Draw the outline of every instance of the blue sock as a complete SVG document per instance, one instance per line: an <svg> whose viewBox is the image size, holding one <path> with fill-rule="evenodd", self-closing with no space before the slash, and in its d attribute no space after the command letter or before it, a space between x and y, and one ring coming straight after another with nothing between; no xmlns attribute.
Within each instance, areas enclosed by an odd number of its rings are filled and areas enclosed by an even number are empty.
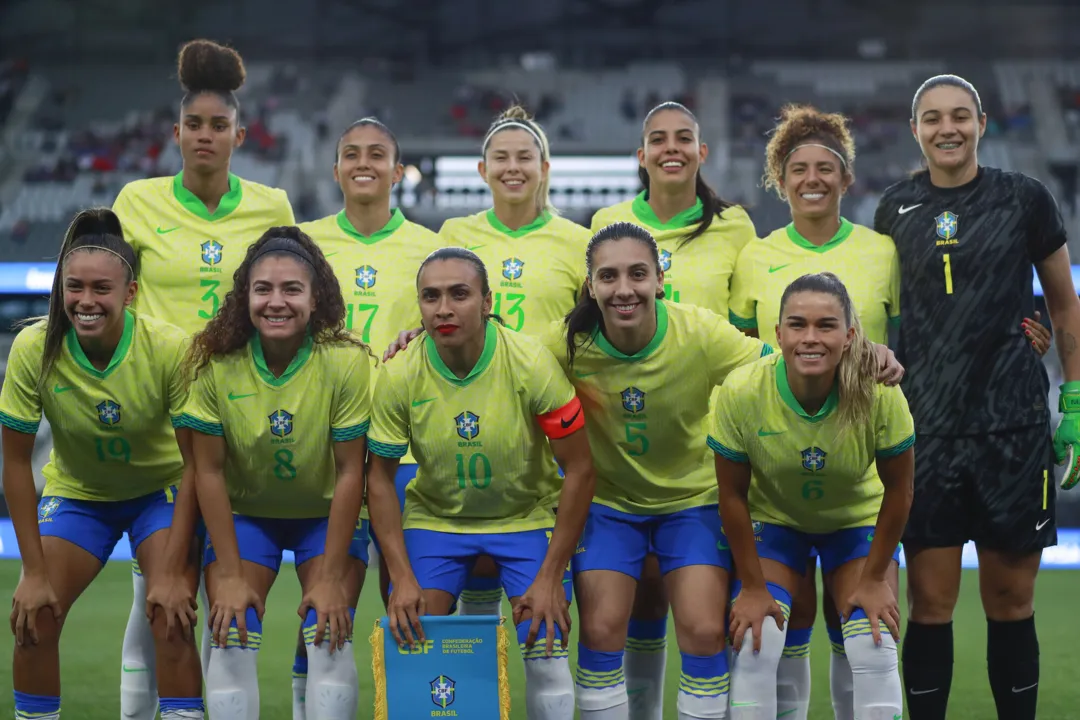
<svg viewBox="0 0 1080 720"><path fill-rule="evenodd" d="M666 649L666 637L668 626L668 618L666 617L656 620L639 620L631 618L628 627L628 633L626 645L626 650L633 652L660 652Z"/></svg>
<svg viewBox="0 0 1080 720"><path fill-rule="evenodd" d="M14 691L15 716L15 720L32 720L45 716L58 715L60 711L61 696L52 696L36 695Z"/></svg>
<svg viewBox="0 0 1080 720"><path fill-rule="evenodd" d="M166 698L162 697L159 701L160 710L163 716L166 712L173 711L190 711L192 710L205 711L204 704L202 697L186 698Z"/></svg>
<svg viewBox="0 0 1080 720"><path fill-rule="evenodd" d="M489 604L500 603L503 595L503 589L500 577L478 577L470 574L466 580L465 586L459 597L462 603L482 603Z"/></svg>
<svg viewBox="0 0 1080 720"><path fill-rule="evenodd" d="M305 646L313 644L318 628L318 616L317 612L313 607L307 611L302 628L305 642ZM327 623L324 629L324 633L323 642L325 643L329 635L329 623ZM356 608L349 608L350 619L355 619ZM303 672L306 676L307 670L307 662L306 655L303 664ZM294 675L295 675L299 657L294 662ZM353 638L351 634L347 639L350 643Z"/></svg>
<svg viewBox="0 0 1080 720"><path fill-rule="evenodd" d="M547 658L546 641L546 622L541 621L534 644L531 649L526 647L526 642L531 624L531 619L517 624L516 629L519 646L524 660ZM555 641L553 647L552 658L568 658L569 654L568 649L564 644L561 631L556 625L555 630Z"/></svg>
<svg viewBox="0 0 1080 720"><path fill-rule="evenodd" d="M305 647L305 650L302 652L297 648L292 669L292 674L294 678L306 677L308 672L308 661Z"/></svg>
<svg viewBox="0 0 1080 720"><path fill-rule="evenodd" d="M782 656L784 658L804 658L809 656L810 652L810 646L813 627L803 629L788 629L787 631L784 650Z"/></svg>
<svg viewBox="0 0 1080 720"><path fill-rule="evenodd" d="M255 609L249 607L245 613L245 617L247 632L247 645L241 645L237 622L235 618L231 621L225 648L230 649L240 648L247 650L257 651L261 648L262 632L262 624Z"/></svg>
<svg viewBox="0 0 1080 720"><path fill-rule="evenodd" d="M708 656L699 656L681 652L681 668L679 692L700 697L713 697L727 694L729 685L730 676L726 651L722 651L714 655Z"/></svg>
<svg viewBox="0 0 1080 720"><path fill-rule="evenodd" d="M827 627L827 632L830 642L832 652L837 655L846 656L846 651L844 645L844 636L842 628Z"/></svg>
<svg viewBox="0 0 1080 720"><path fill-rule="evenodd" d="M617 687L625 684L623 672L623 652L610 652L594 651L578 642L578 662L576 672L576 683L580 686L600 690Z"/></svg>

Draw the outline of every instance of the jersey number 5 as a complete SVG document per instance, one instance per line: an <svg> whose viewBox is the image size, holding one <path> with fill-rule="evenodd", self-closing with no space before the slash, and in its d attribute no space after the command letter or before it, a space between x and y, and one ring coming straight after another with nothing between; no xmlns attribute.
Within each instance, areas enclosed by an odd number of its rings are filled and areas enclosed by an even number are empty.
<svg viewBox="0 0 1080 720"><path fill-rule="evenodd" d="M943 256L946 294L950 295L953 294L953 281L951 269L951 261L950 254L946 253Z"/></svg>
<svg viewBox="0 0 1080 720"><path fill-rule="evenodd" d="M625 425L626 442L631 446L627 448L627 454L633 457L637 457L645 455L649 448L649 441L644 432L647 428L646 422L627 422Z"/></svg>

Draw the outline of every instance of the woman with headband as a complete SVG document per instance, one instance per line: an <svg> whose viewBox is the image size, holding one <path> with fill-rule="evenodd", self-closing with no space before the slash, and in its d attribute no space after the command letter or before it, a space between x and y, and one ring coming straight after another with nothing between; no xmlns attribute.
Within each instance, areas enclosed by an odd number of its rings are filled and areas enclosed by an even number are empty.
<svg viewBox="0 0 1080 720"><path fill-rule="evenodd" d="M351 641L353 618L363 578L354 559L367 563L367 524L359 520L364 491L366 442L370 407L369 364L363 356L366 348L345 329L345 309L338 283L319 247L296 227L271 228L248 250L220 312L194 339L186 366L193 376L190 398L180 422L192 430L196 490L209 536L205 557L210 623L214 641L207 677L207 703L214 720L258 720L259 696L256 661L265 599L279 572L283 550L292 550L303 596L300 608L308 654L307 703L311 720L357 716L358 678Z"/></svg>
<svg viewBox="0 0 1080 720"><path fill-rule="evenodd" d="M560 320L573 308L583 283L585 248L591 235L586 229L559 216L549 200L550 147L543 129L519 106L508 108L492 125L484 139L478 170L492 192L493 208L471 216L447 220L438 233L446 243L471 249L492 272L493 315L501 317L508 329L538 336L555 320ZM501 592L497 578L492 577L490 563L480 563L460 598L460 614L500 614Z"/></svg>
<svg viewBox="0 0 1080 720"><path fill-rule="evenodd" d="M701 168L709 156L709 147L701 140L699 123L691 111L677 102L665 102L652 109L645 117L638 156L640 180L645 189L635 199L597 211L590 225L593 233L615 222L628 222L646 228L656 241L665 282L665 300L697 305L727 318L729 281L739 253L757 235L746 210L718 197L702 176ZM631 717L635 720L661 720L666 659L666 636L668 625L668 604L655 555L649 555L643 568L626 644L625 679L632 698Z"/></svg>
<svg viewBox="0 0 1080 720"><path fill-rule="evenodd" d="M128 183L112 205L140 262L140 291L133 306L141 314L164 319L191 335L203 328L216 314L226 294L232 289L232 277L248 246L269 227L294 224L293 213L284 191L242 179L230 172L230 159L246 138L236 94L246 80L244 64L238 52L205 39L186 43L179 52L178 77L184 93L173 135L183 160L182 171L173 177L149 178ZM175 615L186 600L163 596L164 588L180 586L166 581L158 592L149 588L136 563L133 568L134 602L125 632L122 652L121 715L130 720L154 720L156 667L145 612L148 591L152 602L168 605L167 611ZM203 622L202 653L204 668L209 656L209 638Z"/></svg>
<svg viewBox="0 0 1080 720"><path fill-rule="evenodd" d="M98 574L125 531L129 534L135 556L149 578L171 577L184 586L181 594L193 599L198 585L197 565L189 553L189 542L169 534L182 476L190 477L189 432L174 428L187 398L182 370L185 336L178 328L128 310L137 293L135 252L123 237L119 219L108 209L80 211L69 227L62 246L47 317L21 330L12 344L0 399L3 454L3 484L22 559L22 574L14 593L11 626L16 639L12 666L16 717L55 720L61 716L59 638L70 607ZM160 707L163 720L197 719L204 717L199 657L191 631L196 616L190 605L176 619L157 609L151 622L160 670ZM38 504L31 462L38 427L43 414L53 429L54 448L44 470L45 490ZM192 497L186 510L176 507L177 514L194 513Z"/></svg>

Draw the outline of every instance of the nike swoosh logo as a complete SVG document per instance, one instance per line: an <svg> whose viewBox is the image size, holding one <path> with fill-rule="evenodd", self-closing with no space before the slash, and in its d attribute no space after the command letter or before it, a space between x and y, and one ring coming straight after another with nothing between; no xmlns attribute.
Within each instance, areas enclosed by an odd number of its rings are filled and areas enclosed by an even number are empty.
<svg viewBox="0 0 1080 720"><path fill-rule="evenodd" d="M148 672L148 668L128 668L126 665L122 664L122 671L126 673Z"/></svg>
<svg viewBox="0 0 1080 720"><path fill-rule="evenodd" d="M474 251L484 247L486 246L482 244L480 245L472 246L465 248L470 251Z"/></svg>
<svg viewBox="0 0 1080 720"><path fill-rule="evenodd" d="M335 252L331 253L324 253L324 257L328 258L338 254L338 252Z"/></svg>
<svg viewBox="0 0 1080 720"><path fill-rule="evenodd" d="M898 210L898 214L902 215L907 213L919 207L921 207L922 203L910 206L901 206Z"/></svg>
<svg viewBox="0 0 1080 720"><path fill-rule="evenodd" d="M240 394L235 394L231 391L228 395L228 399L232 401L241 399L253 396L258 393Z"/></svg>
<svg viewBox="0 0 1080 720"><path fill-rule="evenodd" d="M571 427L581 413L581 409L580 406L573 416L568 420L561 420L561 425L564 430Z"/></svg>
<svg viewBox="0 0 1080 720"><path fill-rule="evenodd" d="M75 389L74 386L63 387L58 384L54 385L54 393L58 394L69 391Z"/></svg>
<svg viewBox="0 0 1080 720"><path fill-rule="evenodd" d="M156 229L157 234L162 235L168 234L177 230L180 229L180 226L169 228L163 228L159 226Z"/></svg>
<svg viewBox="0 0 1080 720"><path fill-rule="evenodd" d="M1038 531L1041 530L1049 521L1049 519L1046 519L1042 521L1038 523L1037 523L1035 528L1037 532Z"/></svg>
<svg viewBox="0 0 1080 720"><path fill-rule="evenodd" d="M773 266L771 264L767 271L771 274L789 266L790 263L781 265Z"/></svg>
<svg viewBox="0 0 1080 720"><path fill-rule="evenodd" d="M436 398L430 398L414 401L411 404L412 407L416 407L436 400Z"/></svg>
<svg viewBox="0 0 1080 720"><path fill-rule="evenodd" d="M758 437L765 437L777 435L784 434L785 431L767 431L763 429L765 428L760 428L758 432Z"/></svg>
<svg viewBox="0 0 1080 720"><path fill-rule="evenodd" d="M1018 689L1014 687L1012 688L1012 692L1015 694L1021 693L1033 689L1039 685L1037 683Z"/></svg>
<svg viewBox="0 0 1080 720"><path fill-rule="evenodd" d="M732 707L755 707L760 704L756 702L731 702L730 705Z"/></svg>
<svg viewBox="0 0 1080 720"><path fill-rule="evenodd" d="M590 372L584 373L575 372L575 376L580 379L583 379L599 373L599 371Z"/></svg>
<svg viewBox="0 0 1080 720"><path fill-rule="evenodd" d="M779 718L794 714L798 709L798 708L793 709L778 713L776 717Z"/></svg>
<svg viewBox="0 0 1080 720"><path fill-rule="evenodd" d="M916 690L912 689L908 691L910 695L921 695L933 693L939 691L940 687L928 690Z"/></svg>

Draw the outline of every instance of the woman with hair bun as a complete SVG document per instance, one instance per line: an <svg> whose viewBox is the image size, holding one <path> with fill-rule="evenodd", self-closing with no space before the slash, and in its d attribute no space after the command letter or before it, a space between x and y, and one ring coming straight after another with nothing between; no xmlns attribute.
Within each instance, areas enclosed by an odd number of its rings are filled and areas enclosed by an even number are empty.
<svg viewBox="0 0 1080 720"><path fill-rule="evenodd" d="M239 53L209 40L191 40L180 49L177 74L184 93L173 135L183 158L183 169L175 176L139 180L126 184L112 206L141 265L140 290L133 307L141 314L166 320L191 335L202 329L215 314L232 285L232 276L248 248L268 227L294 224L293 212L284 191L241 179L230 172L230 159L246 138L236 92L243 86L246 72ZM152 638L146 618L147 583L135 562L133 566L134 600L123 642L121 686L121 712L126 719L152 720L155 715L156 679ZM210 654L205 624L202 649L204 668ZM158 602L177 603L176 599L158 598ZM161 587L178 587L174 582Z"/></svg>

